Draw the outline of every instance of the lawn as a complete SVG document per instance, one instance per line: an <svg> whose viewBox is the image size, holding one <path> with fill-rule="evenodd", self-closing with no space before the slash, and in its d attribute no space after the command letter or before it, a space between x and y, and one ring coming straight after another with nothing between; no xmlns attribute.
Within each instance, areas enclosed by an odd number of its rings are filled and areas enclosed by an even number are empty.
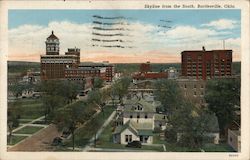
<svg viewBox="0 0 250 160"><path fill-rule="evenodd" d="M124 145L120 144L117 144L113 143L112 138L112 130L113 132L112 121L103 131L101 135L99 137L97 142L97 146L95 147L99 148L103 148L116 149L128 149L139 150L137 151L142 150L159 151L163 151L163 147L159 146L149 146L143 145L142 148L128 148Z"/></svg>
<svg viewBox="0 0 250 160"><path fill-rule="evenodd" d="M18 102L18 107L20 110L20 118L23 119L33 119L38 118L44 115L44 106L43 108L42 103L40 99L33 99L29 98L31 99L19 99ZM15 102L9 102L8 105L12 105L10 104Z"/></svg>
<svg viewBox="0 0 250 160"><path fill-rule="evenodd" d="M99 129L103 124L105 121L111 114L114 110L115 109L111 106L107 106L104 111L103 113L100 113L93 119L83 127L78 129L75 134L75 145L79 147L84 147L89 141L92 137ZM70 141L66 142L65 146L71 147L72 145L72 141L70 138Z"/></svg>
<svg viewBox="0 0 250 160"><path fill-rule="evenodd" d="M22 123L28 123L32 121L32 119L19 119L19 122Z"/></svg>
<svg viewBox="0 0 250 160"><path fill-rule="evenodd" d="M12 136L12 139L10 144L8 141L8 145L14 145L24 139L28 137L26 136Z"/></svg>
<svg viewBox="0 0 250 160"><path fill-rule="evenodd" d="M31 134L35 133L43 128L44 127L37 127L31 126L27 126L15 132L17 134Z"/></svg>
<svg viewBox="0 0 250 160"><path fill-rule="evenodd" d="M204 152L235 152L228 144L224 143L222 144L205 144L202 149L206 151Z"/></svg>

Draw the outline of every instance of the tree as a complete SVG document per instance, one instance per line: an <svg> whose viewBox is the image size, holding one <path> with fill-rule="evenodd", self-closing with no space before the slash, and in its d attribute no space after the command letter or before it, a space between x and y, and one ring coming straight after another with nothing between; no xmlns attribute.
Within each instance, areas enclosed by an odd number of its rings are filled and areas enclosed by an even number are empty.
<svg viewBox="0 0 250 160"><path fill-rule="evenodd" d="M229 127L230 123L234 120L235 114L236 106L240 106L240 79L236 78L234 79L223 79L209 80L207 83L205 93L205 98L206 102L208 105L209 110L215 113L218 118L220 132L222 135L226 135L228 127Z"/></svg>
<svg viewBox="0 0 250 160"><path fill-rule="evenodd" d="M47 116L51 117L52 119L54 116L55 110L63 106L72 102L76 97L80 88L80 86L73 82L65 80L63 81L58 81L50 80L48 81L43 81L41 85L40 86L40 91L43 92L42 100L43 102L44 108L45 120L47 120Z"/></svg>
<svg viewBox="0 0 250 160"><path fill-rule="evenodd" d="M13 95L17 98L20 96L22 96L23 91L27 90L28 91L32 90L32 88L33 88L31 84L27 84L18 83L14 84L10 86L9 87L9 91L13 93Z"/></svg>
<svg viewBox="0 0 250 160"><path fill-rule="evenodd" d="M7 124L9 133L8 137L8 141L11 145L12 135L13 129L19 126L19 120L21 111L18 107L19 104L20 106L20 102L18 101L14 101L16 102L13 102L8 105L7 118Z"/></svg>
<svg viewBox="0 0 250 160"><path fill-rule="evenodd" d="M131 78L129 77L124 77L118 80L112 85L113 93L119 97L120 104L121 102L122 104L122 100L124 96L128 93L128 88L131 82Z"/></svg>
<svg viewBox="0 0 250 160"><path fill-rule="evenodd" d="M98 104L98 105L102 103L102 96L100 90L93 90L89 92L88 95L88 102L90 103L94 103Z"/></svg>
<svg viewBox="0 0 250 160"><path fill-rule="evenodd" d="M103 83L104 83L103 79L99 78L100 77L96 77L94 78L93 87L95 89L102 88L103 87Z"/></svg>
<svg viewBox="0 0 250 160"><path fill-rule="evenodd" d="M206 133L210 133L214 131L214 128L216 128L217 122L216 124L217 118L215 122L214 120L215 116L205 109L200 109L196 108L193 104L192 104L188 102L184 103L177 109L175 111L170 117L169 119L169 123L172 127L168 130L174 133L179 134L179 139L178 144L181 146L185 147L198 148L202 147L203 144L206 137ZM171 135L175 137L169 137L168 140L171 138L178 138L174 135ZM210 122L212 121L213 123Z"/></svg>
<svg viewBox="0 0 250 160"><path fill-rule="evenodd" d="M172 80L158 80L154 85L156 90L155 90L154 94L156 98L156 100L160 101L162 104L162 109L168 114L172 114L176 108L177 108L182 104L183 98L179 87L176 81Z"/></svg>
<svg viewBox="0 0 250 160"><path fill-rule="evenodd" d="M84 105L81 103L76 103L66 107L65 107L59 110L57 115L56 116L55 121L56 123L58 128L61 129L66 127L69 130L72 135L72 143L73 151L75 148L75 132L78 126L84 123L85 119L84 117L85 117L89 116L85 109L86 105L85 103Z"/></svg>
<svg viewBox="0 0 250 160"><path fill-rule="evenodd" d="M203 139L206 137L205 133L210 132L212 127L214 124L209 123L212 116L213 116L209 111L204 108L200 109L196 107L190 102L184 98L178 85L175 80L160 80L155 83L156 92L155 90L154 94L156 99L160 101L165 112L168 116L168 124L166 130L166 134L167 141L172 142L176 142L178 136L179 139L178 145L186 147L197 148L201 147L203 143Z"/></svg>

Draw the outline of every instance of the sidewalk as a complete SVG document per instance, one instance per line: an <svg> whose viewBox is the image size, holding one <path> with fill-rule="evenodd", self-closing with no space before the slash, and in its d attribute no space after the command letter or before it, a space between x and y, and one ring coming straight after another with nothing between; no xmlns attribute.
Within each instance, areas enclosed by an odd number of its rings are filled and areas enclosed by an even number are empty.
<svg viewBox="0 0 250 160"><path fill-rule="evenodd" d="M88 144L81 150L83 151L87 151L91 149L90 145L91 147L94 143L95 139L99 139L98 138L106 127L112 120L116 114L116 111L113 111L109 117L100 128L97 132L96 135L95 135L90 139Z"/></svg>

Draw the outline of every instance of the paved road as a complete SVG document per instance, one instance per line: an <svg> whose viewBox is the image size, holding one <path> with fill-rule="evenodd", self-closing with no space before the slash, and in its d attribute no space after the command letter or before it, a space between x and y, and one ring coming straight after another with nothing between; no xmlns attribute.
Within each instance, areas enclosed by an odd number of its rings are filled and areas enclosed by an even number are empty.
<svg viewBox="0 0 250 160"><path fill-rule="evenodd" d="M55 125L51 124L46 128L42 129L36 133L29 137L25 139L19 143L9 148L8 147L8 151L53 151L54 149L51 145L52 142L54 138L61 135L61 132L58 131Z"/></svg>
<svg viewBox="0 0 250 160"><path fill-rule="evenodd" d="M153 150L143 150L129 149L116 149L102 148L91 148L87 151L94 152L156 152Z"/></svg>

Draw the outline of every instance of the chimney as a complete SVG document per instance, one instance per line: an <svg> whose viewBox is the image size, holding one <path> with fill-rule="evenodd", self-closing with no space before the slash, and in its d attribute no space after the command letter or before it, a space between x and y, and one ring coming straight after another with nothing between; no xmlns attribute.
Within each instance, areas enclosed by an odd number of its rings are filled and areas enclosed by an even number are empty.
<svg viewBox="0 0 250 160"><path fill-rule="evenodd" d="M202 50L205 51L206 51L204 46L202 46Z"/></svg>

